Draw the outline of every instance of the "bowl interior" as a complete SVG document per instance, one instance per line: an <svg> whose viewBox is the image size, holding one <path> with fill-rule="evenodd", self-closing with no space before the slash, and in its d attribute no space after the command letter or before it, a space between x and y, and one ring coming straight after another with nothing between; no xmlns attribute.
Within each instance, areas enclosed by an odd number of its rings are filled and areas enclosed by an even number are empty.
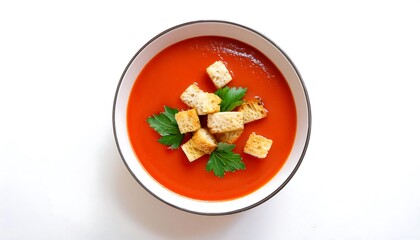
<svg viewBox="0 0 420 240"><path fill-rule="evenodd" d="M280 48L267 38L252 29L233 23L217 21L199 21L183 24L167 30L153 38L138 51L126 68L120 80L115 98L113 116L115 137L119 151L129 171L144 188L156 197L173 206L190 212L213 215L233 213L251 208L267 200L285 186L299 166L303 158L309 140L310 128L310 106L306 90L302 80L293 64ZM145 65L158 53L165 48L180 41L199 36L220 36L235 39L245 43L257 49L269 58L281 72L289 85L295 102L297 114L297 130L294 145L288 158L281 170L265 185L253 193L237 199L226 201L204 201L187 198L168 190L152 178L140 164L131 146L126 125L126 116L127 106L131 90L137 77Z"/></svg>

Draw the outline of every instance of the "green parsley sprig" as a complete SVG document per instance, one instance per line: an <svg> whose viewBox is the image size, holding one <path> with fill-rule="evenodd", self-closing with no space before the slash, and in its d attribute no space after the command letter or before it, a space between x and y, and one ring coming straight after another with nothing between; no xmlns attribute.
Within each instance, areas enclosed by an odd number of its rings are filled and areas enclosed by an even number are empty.
<svg viewBox="0 0 420 240"><path fill-rule="evenodd" d="M212 152L206 166L206 169L208 172L213 171L214 175L218 177L224 177L225 172L233 172L237 170L243 170L246 168L241 156L237 154L232 151L235 147L235 145L221 142L218 145L217 149Z"/></svg>
<svg viewBox="0 0 420 240"><path fill-rule="evenodd" d="M214 93L217 95L223 100L220 104L220 111L222 112L231 111L242 104L243 102L243 98L247 90L247 88L237 87L239 88L233 87L231 88L227 86L224 87L219 89Z"/></svg>
<svg viewBox="0 0 420 240"><path fill-rule="evenodd" d="M157 115L153 115L146 120L153 129L160 134L161 138L157 141L170 147L172 149L180 148L179 147L185 135L180 133L175 117L175 114L179 112L177 109L164 106L164 111Z"/></svg>

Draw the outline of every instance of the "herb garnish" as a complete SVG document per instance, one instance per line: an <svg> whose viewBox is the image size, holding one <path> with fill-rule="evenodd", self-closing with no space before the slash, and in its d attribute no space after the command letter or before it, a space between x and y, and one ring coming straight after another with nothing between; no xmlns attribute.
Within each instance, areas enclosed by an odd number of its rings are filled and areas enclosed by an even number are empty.
<svg viewBox="0 0 420 240"><path fill-rule="evenodd" d="M241 105L243 102L243 98L247 90L247 88L238 87L238 88L235 87L231 88L227 86L224 87L219 89L214 93L217 95L222 99L222 101L220 105L220 111L223 112L230 111Z"/></svg>
<svg viewBox="0 0 420 240"><path fill-rule="evenodd" d="M153 129L161 135L161 138L157 141L170 147L172 149L180 148L179 147L185 135L180 133L175 117L175 114L179 112L177 109L164 106L164 111L157 115L153 115L146 120Z"/></svg>
<svg viewBox="0 0 420 240"><path fill-rule="evenodd" d="M240 155L235 153L232 151L235 147L235 145L226 143L220 142L217 149L212 152L206 166L206 171L213 171L214 175L218 177L224 177L225 172L233 172L237 170L245 170L245 165Z"/></svg>

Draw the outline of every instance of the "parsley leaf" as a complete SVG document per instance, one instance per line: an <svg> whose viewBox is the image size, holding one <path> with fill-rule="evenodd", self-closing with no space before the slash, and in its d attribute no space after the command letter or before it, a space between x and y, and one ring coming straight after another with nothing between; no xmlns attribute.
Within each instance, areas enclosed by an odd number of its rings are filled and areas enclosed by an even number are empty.
<svg viewBox="0 0 420 240"><path fill-rule="evenodd" d="M165 111L157 115L153 115L146 120L153 129L161 135L161 138L157 141L172 148L170 149L175 149L179 147L185 135L180 133L177 122L176 123L175 114L179 112L177 109L164 106Z"/></svg>
<svg viewBox="0 0 420 240"><path fill-rule="evenodd" d="M206 169L208 172L213 171L214 175L218 177L224 177L225 172L233 172L237 170L245 170L245 165L240 155L232 152L236 145L220 142L217 149L212 152L206 166Z"/></svg>
<svg viewBox="0 0 420 240"><path fill-rule="evenodd" d="M234 109L243 103L242 97L243 98L247 90L247 88L243 88L241 87L237 88L235 87L231 88L227 86L224 87L219 89L214 93L222 99L222 101L220 104L220 111L223 112L230 111Z"/></svg>

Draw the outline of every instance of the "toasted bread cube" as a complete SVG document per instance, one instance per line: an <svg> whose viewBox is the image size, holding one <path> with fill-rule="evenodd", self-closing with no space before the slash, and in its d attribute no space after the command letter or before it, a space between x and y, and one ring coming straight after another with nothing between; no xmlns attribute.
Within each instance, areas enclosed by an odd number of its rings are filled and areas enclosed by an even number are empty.
<svg viewBox="0 0 420 240"><path fill-rule="evenodd" d="M220 110L220 105L221 101L222 101L220 97L213 93L201 92L198 96L197 106L196 106L198 114L201 115L206 115L212 113L219 112Z"/></svg>
<svg viewBox="0 0 420 240"><path fill-rule="evenodd" d="M255 134L255 132L252 132L246 142L244 149L244 152L255 157L260 158L265 158L267 155L272 145L273 141L260 135Z"/></svg>
<svg viewBox="0 0 420 240"><path fill-rule="evenodd" d="M264 118L267 116L267 110L265 109L262 101L261 98L255 98L250 100L246 100L243 104L239 106L237 111L242 112L243 112L244 116L244 122L245 124L250 122Z"/></svg>
<svg viewBox="0 0 420 240"><path fill-rule="evenodd" d="M203 91L199 88L197 83L193 83L182 93L180 97L181 101L185 103L188 106L192 108L197 108L198 102L198 97L200 93L203 93Z"/></svg>
<svg viewBox="0 0 420 240"><path fill-rule="evenodd" d="M207 118L207 125L209 129L210 133L219 133L233 131L237 130L244 129L243 113L241 112L216 112L218 113L209 114Z"/></svg>
<svg viewBox="0 0 420 240"><path fill-rule="evenodd" d="M191 139L193 143L194 147L206 153L206 154L210 154L213 150L217 148L217 144L216 140L212 134L206 129L204 128L200 128L199 130L194 133Z"/></svg>
<svg viewBox="0 0 420 240"><path fill-rule="evenodd" d="M215 137L217 141L226 143L231 144L232 144L240 137L244 130L243 129L239 129L239 130L232 131L220 133L215 133L214 136Z"/></svg>
<svg viewBox="0 0 420 240"><path fill-rule="evenodd" d="M192 139L190 139L190 140L183 144L181 147L183 151L187 157L190 162L192 162L204 155L206 154L206 153L194 147L194 142L193 144Z"/></svg>
<svg viewBox="0 0 420 240"><path fill-rule="evenodd" d="M196 109L192 109L184 111L180 111L174 115L177 122L178 126L179 129L182 134L189 132L193 132L198 130L201 126L200 122Z"/></svg>
<svg viewBox="0 0 420 240"><path fill-rule="evenodd" d="M231 75L230 75L228 70L222 61L216 61L206 69L207 72L214 84L217 88L221 88L228 84L232 79Z"/></svg>

